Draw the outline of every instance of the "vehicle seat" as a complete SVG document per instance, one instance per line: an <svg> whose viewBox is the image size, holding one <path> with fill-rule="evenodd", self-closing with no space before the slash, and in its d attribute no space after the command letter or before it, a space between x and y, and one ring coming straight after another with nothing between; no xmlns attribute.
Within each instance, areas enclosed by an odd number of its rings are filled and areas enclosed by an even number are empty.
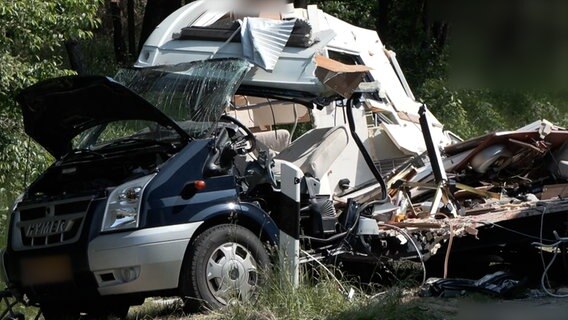
<svg viewBox="0 0 568 320"><path fill-rule="evenodd" d="M285 148L290 144L290 131L283 129L254 133L257 145L257 149L253 151L254 157L249 154L245 155L239 155L235 156L234 163L237 169L240 174L244 174L247 166L249 162L254 161L255 158L258 157L258 152L262 150L269 151L273 158L279 152Z"/></svg>
<svg viewBox="0 0 568 320"><path fill-rule="evenodd" d="M312 129L297 139L289 146L281 151L274 159L284 160L292 163L299 167L303 172L316 178L321 179L326 172L328 172L331 166L347 146L349 141L349 137L347 129L343 126L336 126L338 127Z"/></svg>
<svg viewBox="0 0 568 320"><path fill-rule="evenodd" d="M290 145L290 131L283 129L273 130L269 131L254 133L255 139L263 145L274 151L279 152L281 151Z"/></svg>

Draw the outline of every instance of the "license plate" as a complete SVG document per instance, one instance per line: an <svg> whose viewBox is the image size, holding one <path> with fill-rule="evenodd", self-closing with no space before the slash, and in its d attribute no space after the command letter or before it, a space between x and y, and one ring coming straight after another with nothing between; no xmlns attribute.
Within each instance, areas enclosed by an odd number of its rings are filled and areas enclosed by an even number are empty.
<svg viewBox="0 0 568 320"><path fill-rule="evenodd" d="M36 258L25 259L21 261L21 266L22 283L26 286L59 283L72 280L72 274L70 258L67 256L60 255L62 256L55 256Z"/></svg>

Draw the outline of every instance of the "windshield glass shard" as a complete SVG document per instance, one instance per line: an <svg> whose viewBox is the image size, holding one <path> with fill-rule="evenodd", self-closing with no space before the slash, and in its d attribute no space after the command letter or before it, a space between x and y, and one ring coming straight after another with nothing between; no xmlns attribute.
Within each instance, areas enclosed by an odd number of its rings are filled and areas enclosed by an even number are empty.
<svg viewBox="0 0 568 320"><path fill-rule="evenodd" d="M148 68L136 69L124 69L119 71L114 79L143 97L171 118L184 130L195 138L201 138L209 135L239 86L242 80L251 67L250 63L241 59L215 59L209 60Z"/></svg>

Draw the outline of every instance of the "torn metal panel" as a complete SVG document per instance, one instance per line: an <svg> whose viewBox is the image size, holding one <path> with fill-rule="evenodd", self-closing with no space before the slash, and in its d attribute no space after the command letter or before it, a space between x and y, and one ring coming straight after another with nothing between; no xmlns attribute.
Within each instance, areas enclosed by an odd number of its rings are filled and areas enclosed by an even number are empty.
<svg viewBox="0 0 568 320"><path fill-rule="evenodd" d="M546 134L552 130L565 130L565 128L556 125L549 121L545 119L541 120L539 120L529 124L516 130L517 131L539 131L540 133L543 138Z"/></svg>
<svg viewBox="0 0 568 320"><path fill-rule="evenodd" d="M566 142L552 154L552 159L555 159L549 164L549 169L553 175L564 179L568 179L568 142Z"/></svg>
<svg viewBox="0 0 568 320"><path fill-rule="evenodd" d="M488 135L463 142L458 144L447 146L444 151L448 155L454 155L468 150L472 150L470 154L452 169L456 172L465 168L472 160L476 156L491 146L500 145L507 145L515 155L520 153L518 152L526 151L526 144L533 145L529 149L535 150L534 147L538 148L537 152L543 154L549 149L552 150L557 148L563 144L568 138L568 131L553 131L543 139L540 138L540 133L536 131L530 132L520 132L515 131L511 132L502 132L492 133ZM534 143L538 141L543 141L538 146Z"/></svg>

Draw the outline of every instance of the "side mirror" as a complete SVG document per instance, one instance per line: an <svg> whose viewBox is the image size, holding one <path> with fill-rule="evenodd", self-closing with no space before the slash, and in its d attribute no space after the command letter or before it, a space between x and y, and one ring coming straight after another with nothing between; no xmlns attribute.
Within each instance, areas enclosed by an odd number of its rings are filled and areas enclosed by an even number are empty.
<svg viewBox="0 0 568 320"><path fill-rule="evenodd" d="M206 185L205 181L201 180L198 180L190 182L186 183L186 184L182 190L180 196L181 194L182 199L187 200L191 198L198 192L205 189Z"/></svg>

